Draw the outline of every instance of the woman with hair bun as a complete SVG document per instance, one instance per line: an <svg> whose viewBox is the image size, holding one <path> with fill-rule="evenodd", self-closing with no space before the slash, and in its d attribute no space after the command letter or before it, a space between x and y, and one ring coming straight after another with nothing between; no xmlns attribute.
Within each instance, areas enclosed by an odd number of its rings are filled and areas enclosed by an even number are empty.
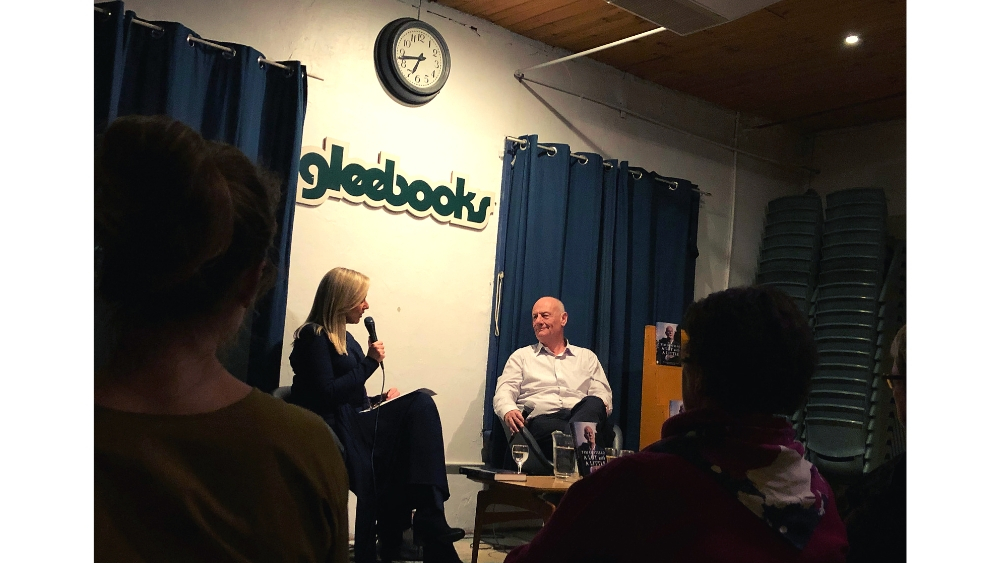
<svg viewBox="0 0 1000 563"><path fill-rule="evenodd" d="M188 126L165 117L130 116L117 119L99 139L95 157L95 222L97 291L110 307L113 348L108 362L95 373L95 558L99 561L348 561L347 473L333 436L320 417L248 386L229 373L218 359L219 350L233 337L256 298L272 284L274 268L267 257L276 228L277 184L236 148L206 140Z"/></svg>

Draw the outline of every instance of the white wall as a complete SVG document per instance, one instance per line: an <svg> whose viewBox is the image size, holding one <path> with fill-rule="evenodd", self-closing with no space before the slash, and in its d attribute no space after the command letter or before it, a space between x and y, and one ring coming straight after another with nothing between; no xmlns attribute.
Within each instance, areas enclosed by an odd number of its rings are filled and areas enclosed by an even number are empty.
<svg viewBox="0 0 1000 563"><path fill-rule="evenodd" d="M860 127L837 130L817 134L813 142L812 165L821 171L808 184L822 196L837 190L855 187L880 187L886 191L889 217L906 215L906 119Z"/></svg>
<svg viewBox="0 0 1000 563"><path fill-rule="evenodd" d="M700 219L696 298L751 279L756 259L764 206L770 198L802 191L801 175L742 156L735 164L732 151L547 88L517 82L513 71L562 56L561 52L435 3L426 3L423 18L438 29L451 47L453 65L448 84L436 99L421 108L406 108L387 97L374 75L372 48L379 29L394 18L417 15L410 3L393 0L322 2L299 0L267 1L133 0L125 4L142 19L179 21L206 38L252 45L273 60L298 59L325 81L310 80L303 146L319 146L325 136L349 142L350 155L375 163L380 150L400 157L398 165L407 172L446 184L454 169L463 173L470 189L499 190L504 136L537 133L541 141L569 143L574 151L592 151L671 176L687 178L714 195L705 200ZM294 224L285 343L290 348L291 334L307 315L318 280L334 265L361 270L373 279L368 299L380 338L387 344L386 384L405 392L422 386L437 390L448 463L478 463L497 224L495 215L484 230L476 231L330 199L318 207L297 206ZM736 114L638 79L590 60L582 59L530 73L530 77L610 102L725 144L733 141ZM794 156L798 138L776 128L765 133L740 134L739 145L786 161ZM471 530L477 488L458 475L451 477L453 499L446 505L451 523ZM292 382L286 349L280 384ZM360 342L367 336L361 325L350 330ZM373 395L382 383L377 375L368 382ZM429 9L457 21L427 13Z"/></svg>

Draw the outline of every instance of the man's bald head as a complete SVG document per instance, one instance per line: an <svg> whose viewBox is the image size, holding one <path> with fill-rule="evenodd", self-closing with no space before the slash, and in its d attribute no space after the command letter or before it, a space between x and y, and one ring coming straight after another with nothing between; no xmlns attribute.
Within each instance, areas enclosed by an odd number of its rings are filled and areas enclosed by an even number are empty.
<svg viewBox="0 0 1000 563"><path fill-rule="evenodd" d="M533 308L533 313L536 308L544 307L557 312L557 314L561 314L566 311L563 302L560 300L550 296L546 296L537 300Z"/></svg>
<svg viewBox="0 0 1000 563"><path fill-rule="evenodd" d="M561 348L565 340L563 328L569 319L562 302L554 297L546 296L537 300L532 310L532 323L535 334L539 341L550 349Z"/></svg>

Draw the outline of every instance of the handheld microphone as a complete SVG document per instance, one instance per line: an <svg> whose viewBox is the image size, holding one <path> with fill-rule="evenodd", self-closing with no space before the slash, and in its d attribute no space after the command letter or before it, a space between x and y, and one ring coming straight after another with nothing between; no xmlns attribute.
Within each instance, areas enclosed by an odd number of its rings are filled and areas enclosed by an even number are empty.
<svg viewBox="0 0 1000 563"><path fill-rule="evenodd" d="M372 444L371 460L373 487L376 483L375 466L375 442L377 438L378 420L381 409L377 409L375 417ZM370 343L378 340L376 334L374 319L370 315L364 319L364 323L370 338ZM385 377L384 362L379 362L382 372L382 390L379 395L381 403L384 397ZM375 487L377 500L377 487Z"/></svg>
<svg viewBox="0 0 1000 563"><path fill-rule="evenodd" d="M370 343L378 340L376 334L375 323L374 319L370 315L364 319L364 323L370 337ZM384 363L379 361L379 364L382 368L384 373Z"/></svg>

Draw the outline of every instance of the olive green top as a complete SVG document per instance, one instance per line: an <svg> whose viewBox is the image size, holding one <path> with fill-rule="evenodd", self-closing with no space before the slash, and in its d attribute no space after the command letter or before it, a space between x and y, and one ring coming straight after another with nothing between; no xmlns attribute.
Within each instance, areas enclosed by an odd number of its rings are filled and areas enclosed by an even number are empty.
<svg viewBox="0 0 1000 563"><path fill-rule="evenodd" d="M214 412L192 415L155 415L131 413L96 406L94 426L95 472L95 561L135 561L348 562L347 471L329 427L318 416L254 389L246 398Z"/></svg>

